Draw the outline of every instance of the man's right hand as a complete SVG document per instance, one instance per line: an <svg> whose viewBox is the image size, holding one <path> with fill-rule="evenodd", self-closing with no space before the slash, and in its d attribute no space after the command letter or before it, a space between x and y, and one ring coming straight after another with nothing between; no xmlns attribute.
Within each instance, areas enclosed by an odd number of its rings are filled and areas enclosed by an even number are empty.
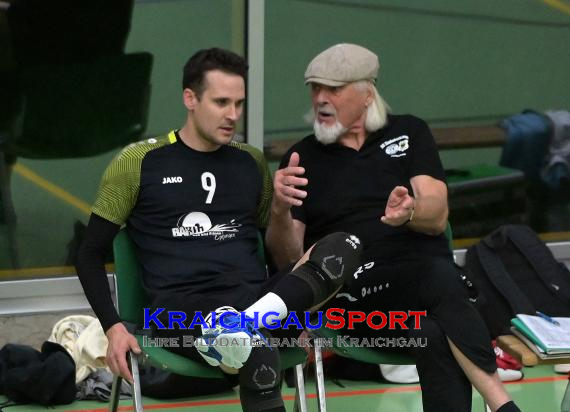
<svg viewBox="0 0 570 412"><path fill-rule="evenodd" d="M133 378L128 366L127 359L127 353L131 350L136 354L140 354L142 351L135 337L131 333L130 334L122 323L117 323L107 330L106 334L108 341L108 346L107 350L106 361L109 367L114 374L118 374L131 383L133 382Z"/></svg>
<svg viewBox="0 0 570 412"><path fill-rule="evenodd" d="M306 186L308 183L308 179L301 177L305 172L304 168L299 166L300 157L297 152L293 152L291 156L287 167L276 171L274 181L274 193L272 209L275 213L280 214L287 212L293 206L301 206L303 203L302 199L306 198L308 192L295 188L301 186Z"/></svg>

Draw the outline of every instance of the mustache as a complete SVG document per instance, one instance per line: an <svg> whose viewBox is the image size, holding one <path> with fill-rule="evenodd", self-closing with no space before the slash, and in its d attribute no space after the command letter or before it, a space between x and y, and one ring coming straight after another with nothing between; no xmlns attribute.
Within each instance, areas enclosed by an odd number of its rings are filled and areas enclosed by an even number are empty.
<svg viewBox="0 0 570 412"><path fill-rule="evenodd" d="M318 105L316 110L318 114L319 113L336 116L336 109L332 106L328 104L321 104L319 105Z"/></svg>
<svg viewBox="0 0 570 412"><path fill-rule="evenodd" d="M337 116L337 112L335 108L327 103L323 103L325 104L320 104L316 107L312 105L307 110L302 117L305 123L312 125L314 123L316 116L320 113L331 115L335 117Z"/></svg>

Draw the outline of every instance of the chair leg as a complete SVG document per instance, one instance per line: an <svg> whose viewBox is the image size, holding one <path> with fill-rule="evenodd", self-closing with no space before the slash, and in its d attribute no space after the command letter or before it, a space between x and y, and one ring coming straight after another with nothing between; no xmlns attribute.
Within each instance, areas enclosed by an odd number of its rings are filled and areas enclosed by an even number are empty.
<svg viewBox="0 0 570 412"><path fill-rule="evenodd" d="M109 412L115 412L117 411L120 395L120 388L122 384L122 377L118 375L114 375L113 379L112 390L110 400L109 408Z"/></svg>
<svg viewBox="0 0 570 412"><path fill-rule="evenodd" d="M318 412L326 412L326 398L324 380L324 376L322 358L321 340L317 336L314 340L315 364L315 376L317 388Z"/></svg>
<svg viewBox="0 0 570 412"><path fill-rule="evenodd" d="M303 368L303 364L299 364L295 366L294 374L295 380L295 386L296 390L295 393L295 397L294 412L307 412L306 394L305 390Z"/></svg>
<svg viewBox="0 0 570 412"><path fill-rule="evenodd" d="M140 381L138 363L138 359L136 355L131 351L129 353L129 358L131 367L131 371L133 378L133 383L132 387L133 395L133 404L135 412L143 412L142 397L140 385Z"/></svg>
<svg viewBox="0 0 570 412"><path fill-rule="evenodd" d="M568 380L569 378L566 388L564 396L561 405L561 412L570 412L570 375L569 373Z"/></svg>

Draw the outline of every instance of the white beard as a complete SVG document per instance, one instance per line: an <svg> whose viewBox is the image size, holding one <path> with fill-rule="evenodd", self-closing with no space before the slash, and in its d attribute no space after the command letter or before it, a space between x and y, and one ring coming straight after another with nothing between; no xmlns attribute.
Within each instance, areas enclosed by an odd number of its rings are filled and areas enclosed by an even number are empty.
<svg viewBox="0 0 570 412"><path fill-rule="evenodd" d="M344 134L348 130L337 120L333 126L327 126L318 122L316 119L313 124L314 133L318 141L325 145L331 144L336 142L339 137Z"/></svg>

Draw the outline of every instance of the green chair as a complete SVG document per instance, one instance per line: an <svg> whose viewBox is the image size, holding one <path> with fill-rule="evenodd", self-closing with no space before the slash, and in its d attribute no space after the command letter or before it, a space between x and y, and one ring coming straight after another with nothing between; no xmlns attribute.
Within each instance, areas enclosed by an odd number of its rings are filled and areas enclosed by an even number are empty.
<svg viewBox="0 0 570 412"><path fill-rule="evenodd" d="M315 372L317 388L317 393L319 397L318 411L321 412L326 412L326 401L324 385L324 375L322 363L322 343L320 339L332 339L333 345L330 349L337 355L367 363L374 364L403 365L414 365L415 361L413 357L406 353L382 351L376 350L372 348L344 346L340 347L333 344L337 341L337 337L342 336L342 332L322 327L316 330L311 331L311 335L314 339L315 363ZM453 251L453 239L451 227L448 222L445 233L449 243L449 248Z"/></svg>
<svg viewBox="0 0 570 412"><path fill-rule="evenodd" d="M117 299L116 303L121 319L128 324L139 325L143 325L143 308L150 306L141 281L141 269L136 256L134 244L124 229L115 236L113 245L115 260L115 287ZM160 368L181 375L208 378L220 378L224 376L218 368L207 366L169 351L160 347L143 347L143 336L134 332L143 352L142 355L137 356L129 352L129 359L134 380L133 387L133 396L134 410L138 412L143 410L138 371L138 358L143 357ZM302 364L306 361L307 353L301 348L280 349L282 368L295 367L295 383L296 389L295 410L307 412ZM109 411L117 411L122 380L121 376L114 376ZM264 260L262 246L258 250L260 258Z"/></svg>

